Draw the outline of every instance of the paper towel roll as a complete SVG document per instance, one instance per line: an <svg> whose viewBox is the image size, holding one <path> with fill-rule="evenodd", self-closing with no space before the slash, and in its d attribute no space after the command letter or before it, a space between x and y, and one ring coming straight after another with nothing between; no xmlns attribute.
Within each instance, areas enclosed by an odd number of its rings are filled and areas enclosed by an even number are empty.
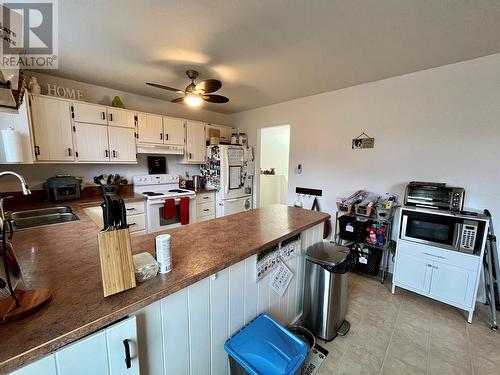
<svg viewBox="0 0 500 375"><path fill-rule="evenodd" d="M6 162L11 163L18 163L23 162L23 157L22 136L20 133L12 128L2 129L2 136L5 155Z"/></svg>

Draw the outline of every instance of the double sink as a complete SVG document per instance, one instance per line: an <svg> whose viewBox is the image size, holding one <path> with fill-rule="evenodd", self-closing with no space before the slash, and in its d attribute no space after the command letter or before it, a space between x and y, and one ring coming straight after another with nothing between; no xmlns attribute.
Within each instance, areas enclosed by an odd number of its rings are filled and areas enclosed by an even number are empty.
<svg viewBox="0 0 500 375"><path fill-rule="evenodd" d="M8 215L12 222L14 231L29 228L69 222L79 220L78 216L74 214L72 208L65 206L54 207L37 209L12 212Z"/></svg>

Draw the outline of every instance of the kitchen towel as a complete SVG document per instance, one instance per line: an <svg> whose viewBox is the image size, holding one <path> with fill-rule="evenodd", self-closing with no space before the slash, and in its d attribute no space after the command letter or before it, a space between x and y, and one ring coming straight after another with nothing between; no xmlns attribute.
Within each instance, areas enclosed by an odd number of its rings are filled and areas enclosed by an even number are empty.
<svg viewBox="0 0 500 375"><path fill-rule="evenodd" d="M166 220L172 219L174 217L175 213L175 199L171 198L167 198L164 203L163 212L163 218Z"/></svg>
<svg viewBox="0 0 500 375"><path fill-rule="evenodd" d="M180 200L180 213L181 225L184 225L189 224L189 212L190 198L188 197L181 197Z"/></svg>

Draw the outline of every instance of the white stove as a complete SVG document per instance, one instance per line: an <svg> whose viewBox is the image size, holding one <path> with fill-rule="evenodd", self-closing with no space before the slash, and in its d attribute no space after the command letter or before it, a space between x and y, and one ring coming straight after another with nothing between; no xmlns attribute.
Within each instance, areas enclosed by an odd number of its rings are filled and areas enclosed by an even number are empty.
<svg viewBox="0 0 500 375"><path fill-rule="evenodd" d="M134 188L133 189L135 193L143 195L147 198L147 228L149 233L180 226L180 198L185 197L190 197L189 211L190 223L194 223L196 219L196 215L195 192L185 189L179 188L179 175L159 174L157 175L142 175L133 177ZM165 219L163 215L163 210L164 204L167 199L175 199L176 211L173 218Z"/></svg>

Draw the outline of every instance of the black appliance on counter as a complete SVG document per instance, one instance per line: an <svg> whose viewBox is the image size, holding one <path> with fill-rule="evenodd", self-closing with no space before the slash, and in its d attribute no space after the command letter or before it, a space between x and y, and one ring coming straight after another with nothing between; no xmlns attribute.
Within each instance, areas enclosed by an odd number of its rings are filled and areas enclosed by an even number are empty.
<svg viewBox="0 0 500 375"><path fill-rule="evenodd" d="M148 169L148 174L165 174L167 173L166 162L166 158L163 156L149 156L147 157Z"/></svg>
<svg viewBox="0 0 500 375"><path fill-rule="evenodd" d="M457 187L451 187L443 183L424 182L412 181L406 187L405 192L404 205L448 210L458 212L463 210L465 192L463 188Z"/></svg>
<svg viewBox="0 0 500 375"><path fill-rule="evenodd" d="M69 200L75 199L79 199L81 194L81 178L67 175L57 175L57 176L48 178L46 182L42 185L46 193L47 200L51 202Z"/></svg>

